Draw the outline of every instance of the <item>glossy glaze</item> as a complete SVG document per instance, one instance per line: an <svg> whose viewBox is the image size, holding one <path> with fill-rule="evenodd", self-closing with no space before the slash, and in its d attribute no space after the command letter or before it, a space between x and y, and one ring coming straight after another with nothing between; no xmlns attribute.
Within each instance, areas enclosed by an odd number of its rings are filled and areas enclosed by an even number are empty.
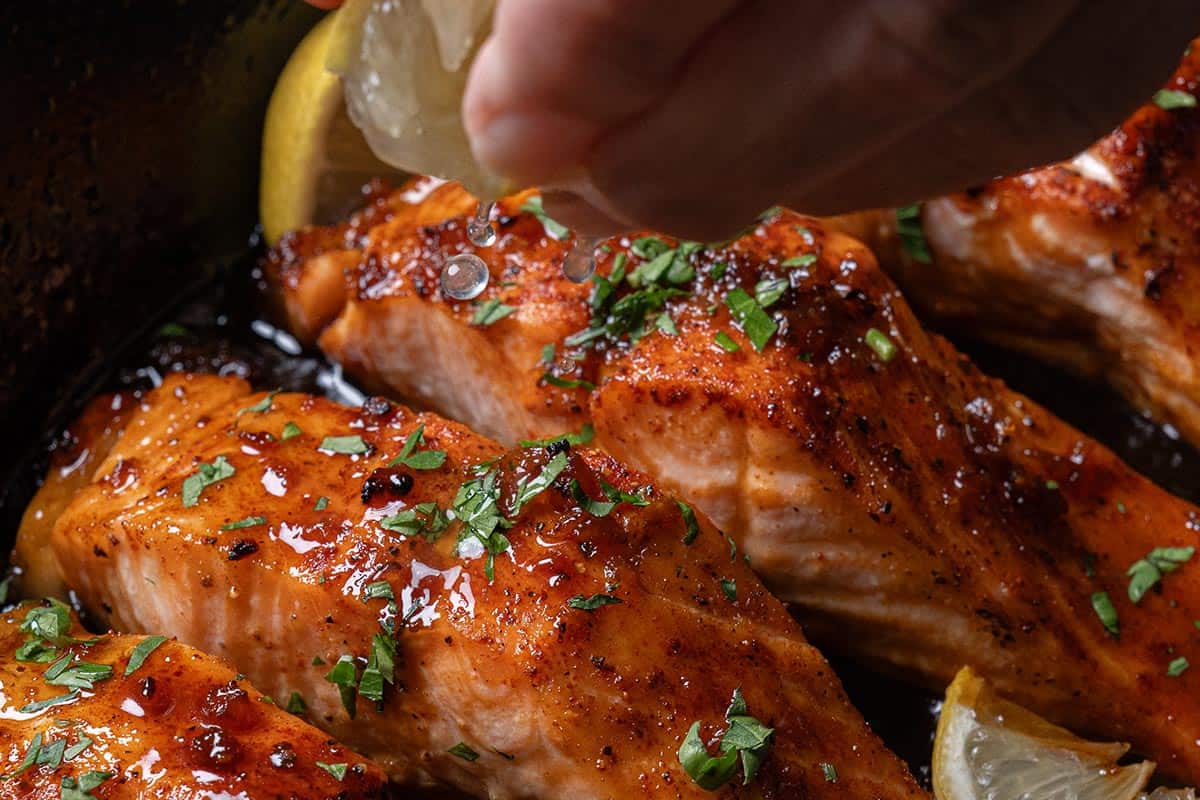
<svg viewBox="0 0 1200 800"><path fill-rule="evenodd" d="M1135 405L1180 430L1194 444L1200 444L1200 261L1200 111L1190 107L1165 110L1152 102L1138 109L1124 124L1075 159L991 182L962 194L925 202L921 218L933 263L918 263L902 246L891 211L864 212L831 221L867 242L920 311L944 324L1109 381ZM1200 88L1200 50L1191 49L1165 87L1195 95Z"/></svg>
<svg viewBox="0 0 1200 800"><path fill-rule="evenodd" d="M373 400L358 410L299 393L274 395L269 410L238 413L264 400L238 380L181 375L148 394L112 452L54 526L54 548L64 576L90 610L120 629L165 631L229 659L276 698L301 693L317 722L344 743L378 759L394 778L408 784L442 781L481 797L704 797L677 762L676 752L692 721L702 722L706 736L718 734L734 688L741 687L751 711L777 730L769 757L751 785L728 784L717 797L923 797L901 763L869 732L825 662L716 529L703 519L691 545L678 504L647 485L647 479L594 450L570 450L564 476L528 503L507 535L512 549L496 558L494 584L485 575L485 559L468 547L456 553L457 524L434 541L387 531L381 520L425 501L447 507L478 463L498 458L503 497L510 497L520 476L538 475L551 456L544 447L510 452L456 424ZM366 656L386 601L362 599L367 584L389 581L402 614L394 685L386 688L382 712L359 696L352 721L326 674L341 655ZM644 509L626 504L602 519L583 512L565 485L571 476L595 499L601 478L626 491L643 490L651 501ZM387 468L419 423L424 425L425 447L447 452L446 465L429 470ZM183 507L182 482L222 454L236 473L205 488L195 506ZM360 436L370 449L363 455L320 450L326 436ZM569 598L605 593L622 600L590 612L569 607ZM480 755L473 763L447 752L462 740ZM259 514L265 523L228 531L220 527ZM821 762L837 765L838 783L826 782ZM736 580L736 598L728 599L722 580ZM283 440L289 420L304 431Z"/></svg>
<svg viewBox="0 0 1200 800"><path fill-rule="evenodd" d="M385 778L379 768L329 739L328 735L274 705L225 662L174 641L166 641L149 652L129 676L124 674L143 637L111 635L95 637L75 622L67 635L88 642L62 646L53 654L56 660L69 651L74 660L111 666L114 674L75 694L74 699L39 710L23 711L29 703L69 695L70 688L46 683L46 672L53 664L17 660L14 655L28 637L19 627L34 604L23 604L0 615L0 768L8 778L0 783L1 798L60 798L60 783L94 771L112 774L91 793L100 800L167 798L171 800L235 800L247 798L382 798ZM63 739L71 759L31 766L15 775L36 736L44 748L53 749ZM341 781L319 766L318 762L347 768ZM92 742L75 754L69 749L88 741Z"/></svg>
<svg viewBox="0 0 1200 800"><path fill-rule="evenodd" d="M571 285L556 274L567 243L552 241L531 216L513 214L523 199L504 200L500 244L480 254L514 283L488 291L518 310L488 327L469 326L472 309L418 289L441 248L461 249L461 216L414 227L399 214L371 231L343 297L344 307L319 339L322 346L355 373L403 393L420 384L422 399L506 438L594 422L597 443L700 506L750 554L753 566L780 598L795 604L808 630L822 644L941 688L964 663L973 665L1015 700L1083 733L1132 742L1174 776L1200 776L1200 672L1167 676L1168 663L1180 656L1200 659L1194 620L1200 618L1200 566L1186 564L1137 605L1128 600L1126 570L1155 547L1197 545L1197 508L1156 488L1100 445L980 371L946 342L924 330L865 246L810 219L779 211L731 243L699 250L690 258L697 275L669 306L679 334L648 333L636 346L625 339L579 353L562 346L562 337L587 325L589 288ZM787 277L790 288L771 309L780 330L759 354L731 319L724 299L737 286L752 292L763 277ZM545 386L534 358L548 342L557 344L559 374L597 383L596 391ZM1092 606L1093 593L1107 591L1122 623L1119 640L1106 632ZM865 342L870 328L884 333L897 352L886 362ZM418 347L438 348L446 369L421 368ZM627 240L610 241L600 273L630 248ZM490 371L516 353L528 359L521 370ZM733 354L714 343L719 330L741 345Z"/></svg>

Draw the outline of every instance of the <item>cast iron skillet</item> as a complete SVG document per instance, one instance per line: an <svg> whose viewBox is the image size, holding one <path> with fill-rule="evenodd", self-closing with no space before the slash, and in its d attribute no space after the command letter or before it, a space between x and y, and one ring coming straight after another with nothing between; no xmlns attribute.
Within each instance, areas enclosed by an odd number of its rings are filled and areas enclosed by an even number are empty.
<svg viewBox="0 0 1200 800"><path fill-rule="evenodd" d="M0 98L6 124L0 125L0 270L5 290L0 298L0 545L8 551L21 513L36 486L48 451L81 404L100 388L149 387L163 371L182 368L240 374L261 387L322 392L353 401L356 393L315 353L303 353L257 316L255 265L260 249L255 230L260 126L271 87L289 52L320 15L296 0L11 0L0 5ZM978 364L1116 450L1135 467L1180 496L1200 501L1200 455L1127 405L1109 390L960 336L957 342ZM845 662L836 664L850 694L883 738L926 780L937 699Z"/></svg>

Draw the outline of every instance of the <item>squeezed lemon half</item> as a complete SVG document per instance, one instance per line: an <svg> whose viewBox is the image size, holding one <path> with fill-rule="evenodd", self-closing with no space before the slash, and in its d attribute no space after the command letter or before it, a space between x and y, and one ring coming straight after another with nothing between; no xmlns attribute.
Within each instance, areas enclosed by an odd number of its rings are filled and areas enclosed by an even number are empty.
<svg viewBox="0 0 1200 800"><path fill-rule="evenodd" d="M273 244L285 232L308 224L336 222L357 205L361 187L372 178L427 174L460 181L480 197L495 197L513 188L480 167L473 159L462 122L460 109L468 71L479 46L490 30L494 0L351 0L320 22L297 47L276 83L265 119L260 190L260 213L266 239Z"/></svg>
<svg viewBox="0 0 1200 800"><path fill-rule="evenodd" d="M1141 793L1155 767L1152 761L1117 767L1117 762L1130 748L1126 744L1089 742L996 695L988 684L969 668L962 669L948 689L937 729L932 762L934 791L938 800L1131 800L1148 797ZM1193 800L1193 790L1156 790L1147 800Z"/></svg>

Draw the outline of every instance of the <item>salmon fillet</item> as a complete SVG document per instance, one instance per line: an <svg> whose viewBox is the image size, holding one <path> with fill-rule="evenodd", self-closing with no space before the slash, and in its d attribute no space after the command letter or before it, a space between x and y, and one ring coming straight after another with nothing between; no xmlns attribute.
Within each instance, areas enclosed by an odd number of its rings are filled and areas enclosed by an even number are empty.
<svg viewBox="0 0 1200 800"><path fill-rule="evenodd" d="M752 566L777 596L793 605L816 643L941 689L962 665L972 665L1011 699L1080 732L1131 742L1173 775L1196 780L1200 766L1200 672L1168 673L1178 658L1200 658L1193 620L1200 619L1200 572L1181 555L1197 545L1197 508L1157 488L1100 445L976 368L946 341L925 331L865 246L809 218L777 209L733 242L705 247L642 234L611 241L599 252L601 279L588 286L571 285L559 272L567 247L531 212L527 193L500 203L497 244L478 252L492 269L492 285L475 305L445 299L437 292L436 269L442 256L467 250L462 213L431 224L410 221L424 210L402 209L368 229L354 251L355 265L342 278L339 313L327 322L318 344L353 376L432 406L508 441L593 424L595 443L699 507L749 555ZM456 186L441 186L428 199L441 210L473 207ZM287 277L303 266L275 253L267 271L288 296ZM1142 579L1159 575L1152 590L1131 600L1127 571L1140 564ZM512 312L486 325L474 320L499 306ZM614 269L634 278L614 282Z"/></svg>
<svg viewBox="0 0 1200 800"><path fill-rule="evenodd" d="M1162 103L1190 102L1190 106L1164 108L1154 101L1140 108L1119 128L1073 160L990 182L968 192L928 201L902 225L891 210L863 212L830 221L866 242L922 314L948 327L962 329L1083 374L1106 379L1134 405L1179 430L1193 445L1200 445L1200 203L1200 112L1195 107L1200 51L1193 47L1167 84Z"/></svg>
<svg viewBox="0 0 1200 800"><path fill-rule="evenodd" d="M57 799L73 789L104 800L167 798L174 800L211 800L215 798L382 798L385 779L379 767L346 750L322 732L273 704L225 662L163 637L90 635L64 605L25 603L0 614L0 757L4 779L0 784L0 798Z"/></svg>
<svg viewBox="0 0 1200 800"><path fill-rule="evenodd" d="M107 457L54 524L53 545L61 573L88 609L121 631L164 631L230 660L274 698L302 697L315 724L383 765L392 778L409 785L439 782L488 798L695 798L711 796L688 776L677 754L696 722L695 740L715 753L736 691L760 735L773 728L770 743L749 753L759 765L720 784L716 797L913 798L926 796L850 705L829 666L711 523L604 454L559 443L509 451L461 426L373 399L356 409L304 394L252 394L240 380L178 374L147 395Z"/></svg>

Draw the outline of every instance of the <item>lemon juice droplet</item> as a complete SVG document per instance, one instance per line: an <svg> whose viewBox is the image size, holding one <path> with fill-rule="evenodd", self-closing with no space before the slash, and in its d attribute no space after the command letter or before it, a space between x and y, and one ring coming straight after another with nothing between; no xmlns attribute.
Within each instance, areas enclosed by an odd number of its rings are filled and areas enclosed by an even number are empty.
<svg viewBox="0 0 1200 800"><path fill-rule="evenodd" d="M456 300L469 300L478 297L487 287L490 275L486 264L475 254L461 254L447 259L443 264L439 277L441 290L447 296Z"/></svg>
<svg viewBox="0 0 1200 800"><path fill-rule="evenodd" d="M477 206L475 216L468 222L467 229L468 238L476 247L488 247L496 240L496 232L489 220L494 204L480 200Z"/></svg>
<svg viewBox="0 0 1200 800"><path fill-rule="evenodd" d="M568 279L576 283L581 283L590 279L596 270L595 251L602 240L598 237L589 237L577 236L572 248L568 252L563 265L563 272Z"/></svg>

